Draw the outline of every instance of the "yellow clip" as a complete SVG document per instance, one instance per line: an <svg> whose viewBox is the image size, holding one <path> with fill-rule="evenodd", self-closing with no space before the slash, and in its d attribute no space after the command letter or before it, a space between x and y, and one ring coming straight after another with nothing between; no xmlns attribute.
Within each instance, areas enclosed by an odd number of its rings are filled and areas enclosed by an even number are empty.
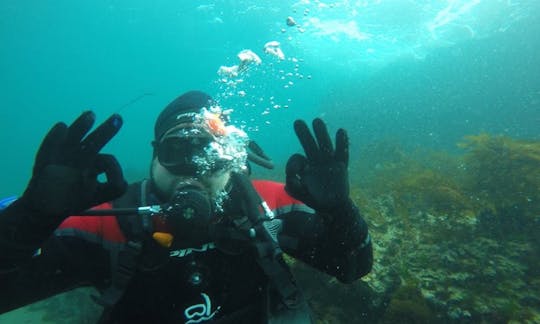
<svg viewBox="0 0 540 324"><path fill-rule="evenodd" d="M162 246L167 248L171 247L172 243L174 239L174 236L168 233L160 232L154 232L152 236L156 242Z"/></svg>

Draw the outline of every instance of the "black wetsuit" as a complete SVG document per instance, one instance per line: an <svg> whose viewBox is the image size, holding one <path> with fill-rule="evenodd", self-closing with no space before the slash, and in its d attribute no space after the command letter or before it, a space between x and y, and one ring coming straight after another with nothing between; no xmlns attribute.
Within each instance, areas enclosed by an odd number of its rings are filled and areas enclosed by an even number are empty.
<svg viewBox="0 0 540 324"><path fill-rule="evenodd" d="M107 309L102 322L111 323L193 323L206 322L219 323L302 322L306 317L302 304L293 312L284 306L271 280L248 250L223 251L215 242L189 248L170 251L161 247L147 234L142 233L138 216L117 217L113 216L73 216L66 219L43 245L39 252L29 260L20 261L17 268L0 273L0 313L78 286L91 285L105 291L115 281L110 279L118 274L117 252L125 249L129 241L141 243L134 274L122 289L123 294L119 301ZM321 215L288 195L281 184L268 181L253 181L254 186L283 224L279 240L281 250L345 282L352 282L370 271L372 263L372 249L366 225L352 202L329 215ZM101 208L120 207L135 207L160 203L149 186L143 195L140 182L131 185L125 195L111 204L104 204ZM0 243L1 253L10 253L9 247Z"/></svg>

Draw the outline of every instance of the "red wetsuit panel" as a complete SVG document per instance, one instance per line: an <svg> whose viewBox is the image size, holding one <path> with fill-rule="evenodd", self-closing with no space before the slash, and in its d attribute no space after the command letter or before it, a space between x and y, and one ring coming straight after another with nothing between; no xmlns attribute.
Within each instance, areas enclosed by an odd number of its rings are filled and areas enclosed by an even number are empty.
<svg viewBox="0 0 540 324"><path fill-rule="evenodd" d="M58 230L72 229L95 235L107 241L117 243L122 243L126 242L126 238L122 232L115 216L111 215L112 216L70 216L63 221L58 228ZM109 209L113 208L111 203L108 202L94 207L93 209Z"/></svg>
<svg viewBox="0 0 540 324"><path fill-rule="evenodd" d="M293 198L286 192L284 188L285 184L277 182L265 180L254 180L252 182L256 190L266 202L271 210L287 206L296 205L303 205L302 202Z"/></svg>

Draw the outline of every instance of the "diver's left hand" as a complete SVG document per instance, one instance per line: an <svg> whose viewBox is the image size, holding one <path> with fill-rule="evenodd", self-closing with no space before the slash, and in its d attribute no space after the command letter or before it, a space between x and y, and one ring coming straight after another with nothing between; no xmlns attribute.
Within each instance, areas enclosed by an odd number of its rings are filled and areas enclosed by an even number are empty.
<svg viewBox="0 0 540 324"><path fill-rule="evenodd" d="M315 118L313 124L314 138L307 125L303 120L296 120L294 124L295 131L305 152L305 156L298 154L292 155L287 162L286 171L286 183L285 190L293 197L303 202L310 207L318 211L329 212L347 203L349 199L348 167L349 151L349 143L347 134L344 129L339 129L336 134L336 147L334 148L325 124L321 119Z"/></svg>

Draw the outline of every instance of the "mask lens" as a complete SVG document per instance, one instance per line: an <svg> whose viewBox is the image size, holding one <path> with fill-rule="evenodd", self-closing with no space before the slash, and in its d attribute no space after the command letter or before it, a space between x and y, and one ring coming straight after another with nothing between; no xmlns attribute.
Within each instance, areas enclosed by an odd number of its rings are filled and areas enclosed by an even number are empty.
<svg viewBox="0 0 540 324"><path fill-rule="evenodd" d="M196 155L200 155L204 153L204 149L211 141L211 139L207 137L190 137L168 136L163 139L159 144L157 150L158 159L161 165L162 165L174 174L191 174L196 171L196 166L194 165L193 158Z"/></svg>

